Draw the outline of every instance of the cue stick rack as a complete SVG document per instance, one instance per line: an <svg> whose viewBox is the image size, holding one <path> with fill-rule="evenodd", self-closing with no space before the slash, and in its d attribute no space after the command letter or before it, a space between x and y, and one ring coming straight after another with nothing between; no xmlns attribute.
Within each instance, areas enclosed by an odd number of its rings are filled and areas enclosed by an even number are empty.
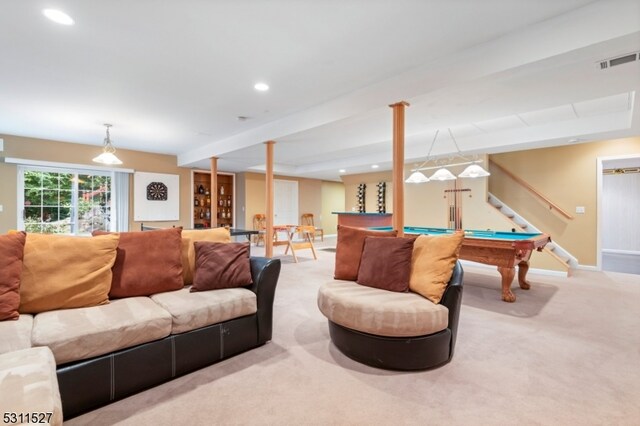
<svg viewBox="0 0 640 426"><path fill-rule="evenodd" d="M462 230L462 194L469 191L469 197L471 197L471 189L467 188L457 188L454 182L454 189L450 189L444 190L445 196L443 197L447 199L448 207L448 227L457 230Z"/></svg>

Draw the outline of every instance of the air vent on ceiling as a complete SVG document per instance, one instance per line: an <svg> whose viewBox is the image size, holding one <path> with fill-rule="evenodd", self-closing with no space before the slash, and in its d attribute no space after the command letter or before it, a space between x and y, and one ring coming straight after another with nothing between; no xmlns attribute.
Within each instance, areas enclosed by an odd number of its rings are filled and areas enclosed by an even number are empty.
<svg viewBox="0 0 640 426"><path fill-rule="evenodd" d="M633 62L640 59L640 53L634 53L626 55L597 62L599 65L599 69L604 70L609 68L627 63Z"/></svg>

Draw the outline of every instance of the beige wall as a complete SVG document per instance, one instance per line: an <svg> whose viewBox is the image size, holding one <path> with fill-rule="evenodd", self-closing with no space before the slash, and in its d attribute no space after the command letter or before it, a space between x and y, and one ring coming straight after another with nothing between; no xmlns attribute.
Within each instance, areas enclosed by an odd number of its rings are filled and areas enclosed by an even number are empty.
<svg viewBox="0 0 640 426"><path fill-rule="evenodd" d="M325 235L333 235L337 234L337 215L331 213L335 211L345 211L345 184L338 182L322 181L322 208L321 227L323 230Z"/></svg>
<svg viewBox="0 0 640 426"><path fill-rule="evenodd" d="M300 215L304 213L313 213L316 227L323 227L324 220L323 211L323 181L315 179L311 179L282 176L274 176L274 179L298 181L298 211ZM244 202L245 209L244 218L247 227L253 228L253 218L255 214L264 214L266 201L265 194L265 175L260 173L248 173L238 174L238 179L244 178L244 200L238 200L239 204Z"/></svg>
<svg viewBox="0 0 640 426"><path fill-rule="evenodd" d="M549 208L494 167L490 181L490 191L544 232L548 233L563 247L576 256L581 265L596 265L597 259L597 158L601 157L636 154L640 155L640 137L588 143L492 155L492 159L527 182L573 216L574 220L568 220L557 214L549 211ZM575 214L576 206L585 206L585 214Z"/></svg>
<svg viewBox="0 0 640 426"><path fill-rule="evenodd" d="M77 144L7 135L0 135L4 142L4 151L0 153L1 157L10 157L24 159L95 166L91 159L99 153L101 148L97 146ZM122 168L145 172L176 174L180 175L180 220L168 222L153 222L153 226L166 227L175 225L187 227L191 226L190 214L191 198L191 175L189 169L176 167L177 161L176 156L146 153L137 151L118 149L117 155L123 162ZM0 233L17 228L17 165L0 163L0 204L4 206L0 215ZM133 222L133 202L131 197L129 207L130 230L140 230L140 222ZM133 178L130 177L130 193L133 198Z"/></svg>
<svg viewBox="0 0 640 426"><path fill-rule="evenodd" d="M357 188L360 183L366 183L365 200L365 212L377 212L377 182L387 182L386 191L386 212L390 214L393 210L392 199L393 201L392 180L392 171L386 171L384 172L377 172L361 174L347 175L342 176L342 180L345 188L345 211L357 210Z"/></svg>

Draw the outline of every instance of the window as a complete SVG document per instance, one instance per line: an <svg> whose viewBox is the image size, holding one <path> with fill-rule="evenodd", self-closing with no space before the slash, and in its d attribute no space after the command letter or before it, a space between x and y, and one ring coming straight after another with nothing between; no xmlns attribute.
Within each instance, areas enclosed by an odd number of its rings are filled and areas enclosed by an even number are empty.
<svg viewBox="0 0 640 426"><path fill-rule="evenodd" d="M22 207L22 213L19 219L19 228L28 232L88 235L95 230L110 231L114 222L112 203L112 186L113 172L33 167L21 166L19 170L19 180L18 205Z"/></svg>

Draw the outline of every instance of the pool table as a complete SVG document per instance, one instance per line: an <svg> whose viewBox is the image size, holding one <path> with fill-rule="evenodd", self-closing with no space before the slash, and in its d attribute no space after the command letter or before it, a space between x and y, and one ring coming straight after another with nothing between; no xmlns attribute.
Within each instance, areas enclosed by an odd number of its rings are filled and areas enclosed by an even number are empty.
<svg viewBox="0 0 640 426"><path fill-rule="evenodd" d="M529 259L534 250L541 251L551 240L548 235L541 233L525 233L472 230L465 230L465 235L459 257L462 259L496 266L502 278L502 299L507 302L515 302L516 298L510 289L515 273L515 266L518 265L518 281L521 289L530 289L530 284L525 280L529 267ZM421 227L405 227L404 232L407 237L423 234L434 235L444 235L454 233L453 229ZM369 229L384 230L391 230L391 227L375 227Z"/></svg>

